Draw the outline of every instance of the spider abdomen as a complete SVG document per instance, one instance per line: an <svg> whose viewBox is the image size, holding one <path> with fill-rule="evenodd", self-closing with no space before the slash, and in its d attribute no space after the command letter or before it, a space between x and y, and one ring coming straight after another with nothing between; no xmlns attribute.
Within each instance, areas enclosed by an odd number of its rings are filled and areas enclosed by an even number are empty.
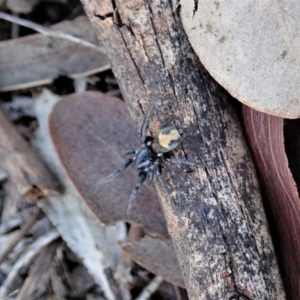
<svg viewBox="0 0 300 300"><path fill-rule="evenodd" d="M173 126L169 126L171 127L166 127L160 130L158 133L154 138L151 145L152 150L156 153L166 153L171 151L175 149L181 142L183 137L183 133L182 129L178 129Z"/></svg>

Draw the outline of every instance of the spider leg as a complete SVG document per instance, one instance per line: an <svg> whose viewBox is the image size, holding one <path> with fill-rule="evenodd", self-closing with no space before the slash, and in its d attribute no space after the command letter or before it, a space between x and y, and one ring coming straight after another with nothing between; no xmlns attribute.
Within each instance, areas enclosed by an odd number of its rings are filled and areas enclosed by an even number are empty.
<svg viewBox="0 0 300 300"><path fill-rule="evenodd" d="M159 180L164 189L165 189L165 183L162 177L162 169L160 164L157 164L156 167L156 173L157 177Z"/></svg>
<svg viewBox="0 0 300 300"><path fill-rule="evenodd" d="M148 174L148 184L150 184L152 182L154 173L154 169L155 165L153 167L152 165L149 169Z"/></svg>
<svg viewBox="0 0 300 300"><path fill-rule="evenodd" d="M184 159L170 158L167 157L165 158L168 162L173 163L184 164L194 166L199 166L200 164Z"/></svg>
<svg viewBox="0 0 300 300"><path fill-rule="evenodd" d="M139 127L138 133L142 143L144 143L145 142L148 129L149 125L149 121L153 112L154 108L154 102L152 102L148 108L143 121L141 124L140 129Z"/></svg>
<svg viewBox="0 0 300 300"><path fill-rule="evenodd" d="M129 148L130 149L123 149L125 150L121 153L124 155L133 154L135 154L139 151L137 149L133 149Z"/></svg>
<svg viewBox="0 0 300 300"><path fill-rule="evenodd" d="M135 159L135 157L131 157L125 160L125 161L120 168L115 171L106 177L106 180L114 178L126 169L129 165L133 163Z"/></svg>
<svg viewBox="0 0 300 300"><path fill-rule="evenodd" d="M132 191L129 201L127 212L128 216L129 215L132 207L132 205L136 197L138 191L141 186L144 182L147 176L147 173L141 173L139 176L138 180L133 190Z"/></svg>

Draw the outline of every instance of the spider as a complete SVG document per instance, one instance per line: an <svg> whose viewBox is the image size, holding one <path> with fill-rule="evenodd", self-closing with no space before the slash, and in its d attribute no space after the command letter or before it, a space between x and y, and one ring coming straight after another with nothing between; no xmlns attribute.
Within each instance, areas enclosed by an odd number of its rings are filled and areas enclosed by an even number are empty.
<svg viewBox="0 0 300 300"><path fill-rule="evenodd" d="M171 163L178 163L190 165L196 165L195 163L184 159L171 158L169 154L173 150L180 145L183 138L183 130L172 126L166 127L160 130L154 138L146 135L148 127L149 112L148 112L140 129L139 134L142 145L141 149L127 149L124 151L124 155L129 155L133 154L133 156L124 161L121 167L107 177L110 179L114 178L119 174L124 171L127 167L133 163L135 168L138 172L138 179L135 186L132 191L129 201L127 212L129 214L139 189L147 178L149 183L153 180L154 173L162 184L162 170L161 161L163 159Z"/></svg>

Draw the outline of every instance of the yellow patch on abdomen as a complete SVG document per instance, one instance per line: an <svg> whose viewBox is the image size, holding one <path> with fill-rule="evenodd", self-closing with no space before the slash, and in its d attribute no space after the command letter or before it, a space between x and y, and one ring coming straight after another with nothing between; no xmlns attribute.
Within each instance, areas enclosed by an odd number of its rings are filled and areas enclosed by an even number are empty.
<svg viewBox="0 0 300 300"><path fill-rule="evenodd" d="M173 129L168 133L166 134L160 133L158 137L159 145L167 149L168 149L172 141L176 141L180 139L181 139L181 137L177 129Z"/></svg>

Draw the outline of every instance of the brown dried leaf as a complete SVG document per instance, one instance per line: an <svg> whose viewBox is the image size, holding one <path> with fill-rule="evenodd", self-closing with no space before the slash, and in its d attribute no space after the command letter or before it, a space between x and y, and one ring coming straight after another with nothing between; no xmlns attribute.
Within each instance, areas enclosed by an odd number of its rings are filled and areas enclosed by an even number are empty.
<svg viewBox="0 0 300 300"><path fill-rule="evenodd" d="M282 264L287 294L292 297L288 299L300 299L300 255L299 251L300 247L300 201L294 180L288 166L288 161L285 153L283 131L283 119L256 111L248 107L244 106L243 111L246 130L253 151L269 197L268 205L272 212L278 231L281 250L283 260Z"/></svg>
<svg viewBox="0 0 300 300"><path fill-rule="evenodd" d="M153 273L162 277L167 281L173 284L184 288L185 286L181 273L176 255L171 241L167 242L147 236L139 241L129 242L121 242L119 243L123 250L129 254L134 261L145 268Z"/></svg>
<svg viewBox="0 0 300 300"><path fill-rule="evenodd" d="M109 299L113 291L119 291L126 295L126 290L121 286L114 285L113 287L105 273L108 267L113 273L117 266L121 252L116 242L123 239L126 232L123 222L119 222L113 226L101 226L85 205L82 205L81 200L68 179L59 160L50 138L48 123L49 117L54 105L57 103L60 98L49 91L44 89L40 95L35 100L35 109L39 124L33 143L35 147L56 176L60 179L64 187L64 193L59 195L53 195L40 202L43 210L51 221L55 226L68 246L82 261L90 274L94 277L95 283L102 287L103 294ZM56 299L64 298L64 287L61 281L54 279L55 274L53 274L52 280L53 288L59 297L53 297Z"/></svg>
<svg viewBox="0 0 300 300"><path fill-rule="evenodd" d="M122 220L140 224L151 234L167 237L168 235L164 218L156 194L146 184L141 188L132 209L131 213L127 216L127 209L130 194L137 180L137 175L130 167L114 179L105 182L101 180L117 169L125 159L121 154L122 150L127 147L140 147L137 137L137 132L134 128L124 103L118 99L93 92L85 92L71 95L62 99L54 108L49 119L49 123L51 138L68 175L85 202L100 221L107 224Z"/></svg>

